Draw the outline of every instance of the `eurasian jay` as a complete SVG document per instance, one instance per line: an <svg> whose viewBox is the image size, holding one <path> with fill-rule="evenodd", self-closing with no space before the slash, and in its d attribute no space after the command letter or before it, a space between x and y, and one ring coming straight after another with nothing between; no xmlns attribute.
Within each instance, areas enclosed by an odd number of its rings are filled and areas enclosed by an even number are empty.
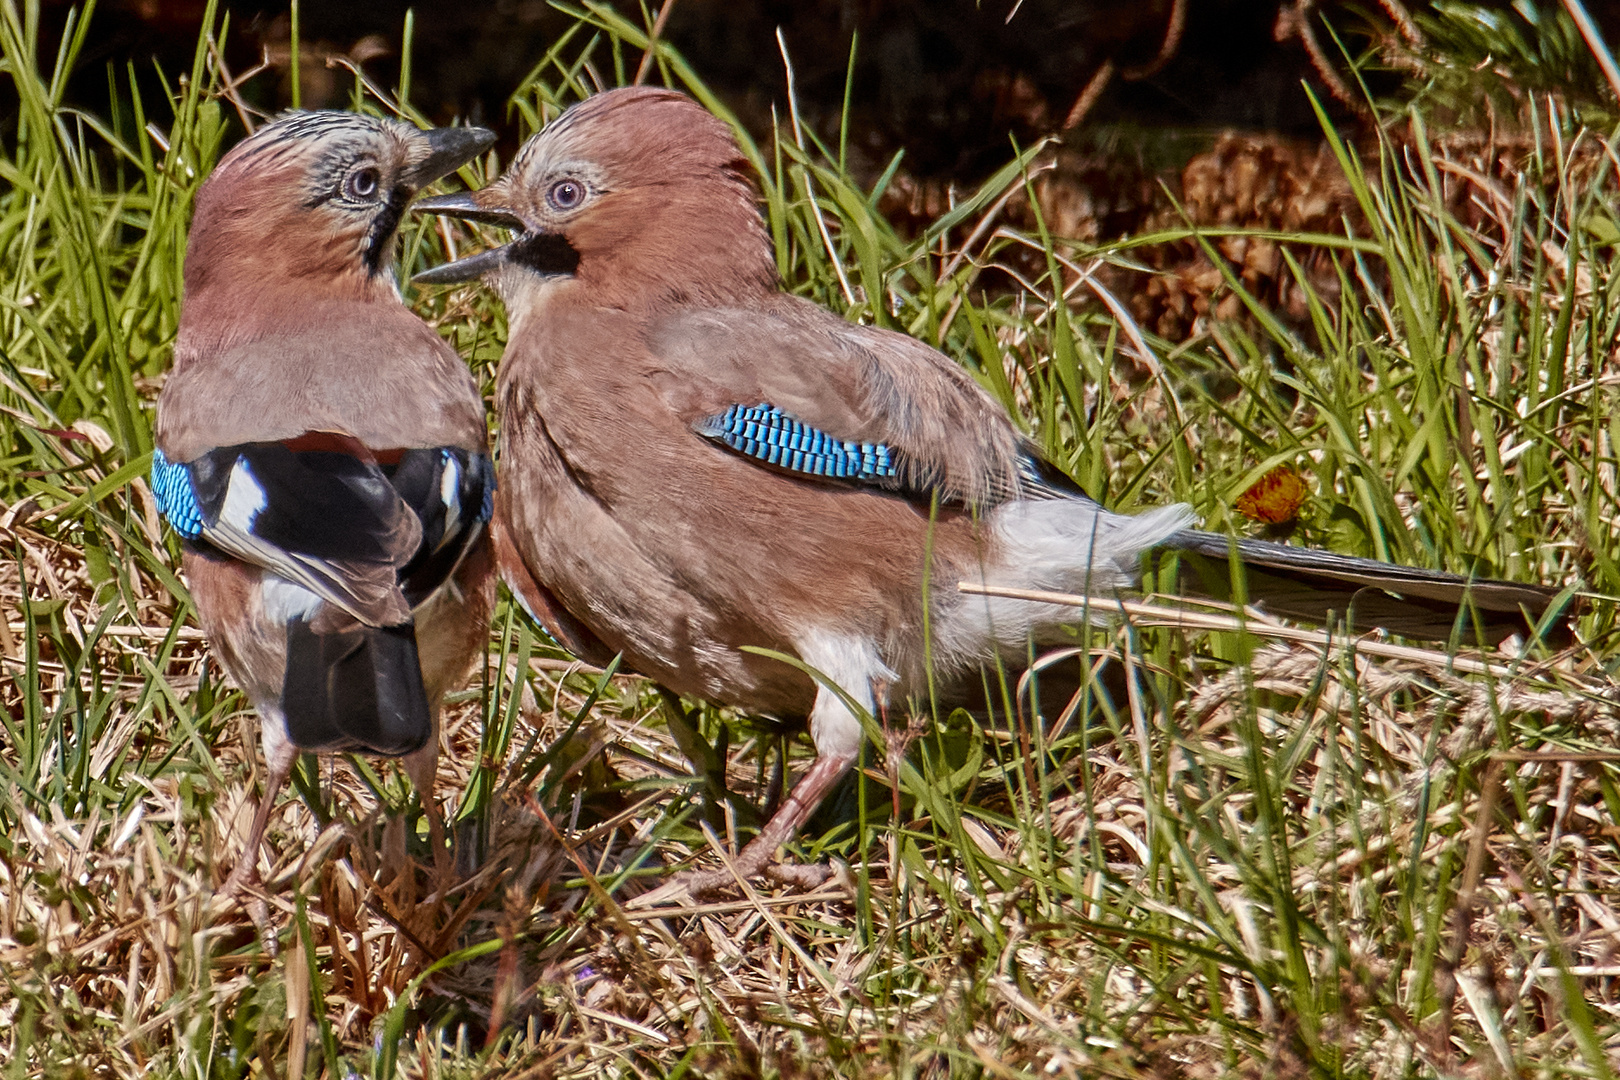
<svg viewBox="0 0 1620 1080"><path fill-rule="evenodd" d="M183 571L215 657L248 697L260 717L268 775L244 851L225 886L227 895L257 878L257 860L268 817L300 751L355 750L404 758L441 853L444 833L432 800L439 704L483 649L494 599L488 535L494 484L480 389L453 349L403 305L392 268L396 234L408 203L421 189L490 147L495 136L479 128L418 129L408 124L341 112L288 113L227 153L198 192L185 263L185 292L173 367L158 402L151 479L162 511L183 541Z"/></svg>
<svg viewBox="0 0 1620 1080"><path fill-rule="evenodd" d="M958 593L958 581L1109 596L1132 583L1144 552L1161 547L1204 554L1225 577L1232 547L1252 573L1251 598L1269 578L1283 592L1274 609L1308 615L1355 610L1403 633L1447 637L1456 623L1500 638L1545 611L1553 592L1187 530L1191 512L1173 505L1126 517L1104 510L1049 464L964 369L934 349L905 335L851 323L780 290L771 241L758 211L749 166L728 127L685 96L667 90L636 88L600 93L568 110L522 148L502 177L477 192L424 200L416 209L504 225L521 233L512 243L424 272L417 282L488 281L505 300L510 334L498 377L501 479L495 514L497 561L514 594L559 639L587 660L613 656L678 693L773 715L807 715L818 758L735 864L741 873L757 876L855 760L863 736L858 714L925 691L928 663L943 682L1002 654L1022 658L1030 641L1076 619L1075 609ZM822 683L748 645L794 655L827 679ZM689 882L695 892L731 879L716 874Z"/></svg>

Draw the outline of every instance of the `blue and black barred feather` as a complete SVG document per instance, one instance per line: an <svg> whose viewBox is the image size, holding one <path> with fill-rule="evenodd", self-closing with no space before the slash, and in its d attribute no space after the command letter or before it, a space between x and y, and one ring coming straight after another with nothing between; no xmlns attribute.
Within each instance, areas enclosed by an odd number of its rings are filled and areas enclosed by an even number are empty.
<svg viewBox="0 0 1620 1080"><path fill-rule="evenodd" d="M721 414L704 419L694 426L697 433L745 456L786 471L810 477L874 486L895 491L905 487L905 466L899 455L886 444L840 440L768 403L753 406L733 405Z"/></svg>
<svg viewBox="0 0 1620 1080"><path fill-rule="evenodd" d="M695 425L695 431L735 452L769 466L803 477L845 482L870 487L922 502L931 502L936 490L927 470L908 460L902 452L886 444L841 440L766 402L752 406L736 405ZM1031 449L1020 458L1016 490L998 491L991 502L1013 499L1088 498L1075 482Z"/></svg>
<svg viewBox="0 0 1620 1080"><path fill-rule="evenodd" d="M183 539L194 540L201 536L205 526L202 511L197 502L189 469L184 463L170 462L160 449L154 449L150 473L150 481L160 512Z"/></svg>

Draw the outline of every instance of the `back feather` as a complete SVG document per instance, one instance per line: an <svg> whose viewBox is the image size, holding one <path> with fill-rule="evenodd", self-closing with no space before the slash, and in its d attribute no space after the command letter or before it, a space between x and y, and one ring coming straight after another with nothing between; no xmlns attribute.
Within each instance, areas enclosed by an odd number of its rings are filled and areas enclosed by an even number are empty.
<svg viewBox="0 0 1620 1080"><path fill-rule="evenodd" d="M1229 556L1234 551L1243 567L1247 600L1277 614L1321 623L1334 616L1349 618L1355 632L1378 628L1417 639L1495 643L1511 635L1534 633L1561 592L1551 588L1415 568L1261 540L1238 539L1188 529L1170 536L1162 548L1184 554L1181 583L1192 590L1228 600L1233 592ZM1554 640L1568 634L1565 620L1547 628Z"/></svg>
<svg viewBox="0 0 1620 1080"><path fill-rule="evenodd" d="M363 750L397 757L424 747L432 734L431 712L424 689L413 624L375 627L351 624L348 629L318 633L302 618L288 623L286 673L281 700L290 740L305 751Z"/></svg>

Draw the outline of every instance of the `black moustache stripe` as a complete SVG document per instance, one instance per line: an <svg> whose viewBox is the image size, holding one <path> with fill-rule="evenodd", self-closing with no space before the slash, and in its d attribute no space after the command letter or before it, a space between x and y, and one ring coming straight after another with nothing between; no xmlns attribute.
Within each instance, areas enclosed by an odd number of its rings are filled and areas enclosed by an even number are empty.
<svg viewBox="0 0 1620 1080"><path fill-rule="evenodd" d="M403 185L396 185L391 191L388 201L378 210L367 237L367 243L361 259L369 272L375 275L385 262L395 235L413 193Z"/></svg>
<svg viewBox="0 0 1620 1080"><path fill-rule="evenodd" d="M575 273L580 261L579 253L563 236L549 233L539 233L523 237L511 243L506 249L508 261L546 275L571 275Z"/></svg>

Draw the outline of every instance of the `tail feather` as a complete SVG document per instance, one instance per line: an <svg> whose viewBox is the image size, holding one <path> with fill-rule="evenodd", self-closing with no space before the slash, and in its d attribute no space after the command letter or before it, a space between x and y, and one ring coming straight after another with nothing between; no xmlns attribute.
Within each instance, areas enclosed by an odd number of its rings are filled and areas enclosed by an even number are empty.
<svg viewBox="0 0 1620 1080"><path fill-rule="evenodd" d="M1185 529L1169 537L1162 547L1182 555L1182 585L1194 591L1228 599L1232 590L1229 558L1234 549L1245 570L1244 584L1248 600L1276 614L1318 622L1349 616L1356 631L1380 628L1408 637L1445 642L1458 632L1462 640L1495 643L1513 634L1533 632L1561 592L1552 588L1420 569L1262 540L1240 539ZM1554 637L1568 633L1564 621L1551 628Z"/></svg>
<svg viewBox="0 0 1620 1080"><path fill-rule="evenodd" d="M288 648L282 703L290 740L303 750L320 751L355 749L395 756L412 753L424 746L433 735L432 718L422 678L414 627L410 622L378 628L356 624L322 633L297 617L288 623Z"/></svg>

